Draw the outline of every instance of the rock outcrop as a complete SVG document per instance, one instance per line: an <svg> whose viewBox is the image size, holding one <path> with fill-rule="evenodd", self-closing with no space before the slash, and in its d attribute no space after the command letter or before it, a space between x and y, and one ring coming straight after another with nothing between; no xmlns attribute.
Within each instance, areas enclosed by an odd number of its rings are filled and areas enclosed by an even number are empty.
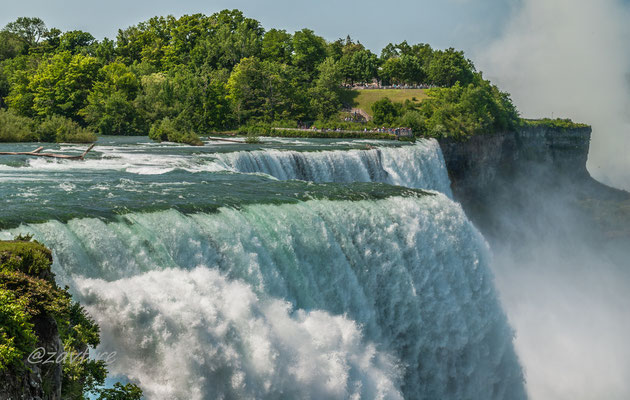
<svg viewBox="0 0 630 400"><path fill-rule="evenodd" d="M20 349L20 343L13 337L12 344L24 354L22 360L10 361L4 368L0 368L0 400L37 399L47 399L52 400L61 399L62 379L62 363L48 361L49 356L63 354L64 350L56 320L42 303L48 303L52 300L49 296L55 294L57 289L51 269L52 257L49 250L37 242L23 241L0 242L0 290L7 290L14 294L10 297L4 297L1 305L3 312L1 316L11 319L9 302L15 302L25 307L31 315L30 322L36 341L29 349ZM39 353L42 357L30 361L27 352L35 349L44 349ZM14 326L7 326L0 330L9 329L5 334L5 339L12 335L20 336L15 331Z"/></svg>
<svg viewBox="0 0 630 400"><path fill-rule="evenodd" d="M515 132L481 135L462 141L447 138L439 140L451 181L454 198L460 202L469 216L489 239L512 235L520 238L524 231L523 226L534 226L533 235L543 234L555 228L548 223L551 216L558 225L557 215L566 211L567 217L562 221L580 224L577 228L586 231L597 224L598 215L605 214L630 203L630 193L605 186L592 178L586 168L591 138L591 127L564 129L545 127L526 127ZM516 221L517 216L528 221Z"/></svg>

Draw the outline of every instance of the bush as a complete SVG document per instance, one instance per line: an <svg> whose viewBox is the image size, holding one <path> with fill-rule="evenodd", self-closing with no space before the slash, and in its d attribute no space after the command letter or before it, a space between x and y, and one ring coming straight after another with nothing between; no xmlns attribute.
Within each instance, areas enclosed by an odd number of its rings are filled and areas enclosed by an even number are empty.
<svg viewBox="0 0 630 400"><path fill-rule="evenodd" d="M266 123L254 123L238 127L238 134L251 135L267 135L271 133L272 129L271 125Z"/></svg>
<svg viewBox="0 0 630 400"><path fill-rule="evenodd" d="M379 100L372 104L371 108L373 113L374 123L378 125L385 124L390 125L402 114L403 108L402 104L398 103L393 103L389 98L385 97L385 98Z"/></svg>
<svg viewBox="0 0 630 400"><path fill-rule="evenodd" d="M158 142L165 141L188 144L202 147L203 143L201 140L195 133L188 129L178 129L175 123L167 117L157 122L152 125L149 134L149 138Z"/></svg>
<svg viewBox="0 0 630 400"><path fill-rule="evenodd" d="M260 141L259 137L253 134L248 134L245 140L246 143L251 144L256 144L260 143Z"/></svg>
<svg viewBox="0 0 630 400"><path fill-rule="evenodd" d="M582 123L576 123L569 119L559 119L561 118L553 119L545 118L539 120L521 119L521 124L525 127L542 127L560 130L576 129L581 128L586 128L590 126Z"/></svg>
<svg viewBox="0 0 630 400"><path fill-rule="evenodd" d="M50 116L40 122L30 118L14 114L13 112L0 110L0 142L29 142L40 141L44 142L91 143L97 140L96 134L82 127L77 123L67 118L57 115Z"/></svg>
<svg viewBox="0 0 630 400"><path fill-rule="evenodd" d="M411 128L415 135L416 134L422 132L426 130L426 122L424 116L418 111L412 110L406 112L399 120L399 125L405 127Z"/></svg>
<svg viewBox="0 0 630 400"><path fill-rule="evenodd" d="M19 272L44 279L52 279L52 273L50 267L52 263L52 254L45 246L35 241L31 242L29 237L18 236L15 241L7 242L0 242L0 271L4 271Z"/></svg>
<svg viewBox="0 0 630 400"><path fill-rule="evenodd" d="M20 116L8 111L0 109L0 142L32 142L38 140L36 133L33 130L33 121L27 117Z"/></svg>
<svg viewBox="0 0 630 400"><path fill-rule="evenodd" d="M423 119L418 121L421 134L434 137L443 137L450 136L458 138L465 138L473 135L491 133L503 131L512 131L519 126L519 119L518 114L508 95L486 81L481 80L474 84L462 86L458 83L450 88L435 88L427 91L429 98L424 100L418 108Z"/></svg>
<svg viewBox="0 0 630 400"><path fill-rule="evenodd" d="M96 134L82 127L77 123L65 117L57 115L53 115L43 120L36 128L37 135L40 141L48 142L69 143L91 143L97 140Z"/></svg>
<svg viewBox="0 0 630 400"><path fill-rule="evenodd" d="M24 356L32 350L36 342L36 337L33 331L33 325L29 322L30 317L25 309L24 301L20 301L11 291L0 288L0 372L21 361Z"/></svg>

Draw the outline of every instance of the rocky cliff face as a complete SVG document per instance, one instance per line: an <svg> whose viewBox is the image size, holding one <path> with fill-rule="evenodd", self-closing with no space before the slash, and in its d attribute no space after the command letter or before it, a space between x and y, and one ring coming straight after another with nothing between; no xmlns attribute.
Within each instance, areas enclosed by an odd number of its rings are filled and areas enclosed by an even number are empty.
<svg viewBox="0 0 630 400"><path fill-rule="evenodd" d="M536 128L524 128L514 133L502 133L490 135L475 136L466 141L459 141L451 139L440 139L440 143L445 159L455 197L464 204L480 201L489 195L488 191L495 189L497 185L506 183L528 175L544 175L546 179L557 179L583 181L590 178L586 168L590 142L591 128L582 128L566 131L538 127Z"/></svg>
<svg viewBox="0 0 630 400"><path fill-rule="evenodd" d="M564 130L541 127L523 128L517 132L475 136L466 141L457 141L449 138L439 140L452 184L452 189L456 200L460 202L469 216L489 239L507 235L520 236L522 221L517 222L511 218L518 215L535 221L526 221L528 226L535 226L535 235L549 231L548 221L559 214L559 209L572 209L572 214L567 220L579 220L580 228L587 228L603 209L616 208L630 201L630 194L606 186L592 179L586 168L591 136L591 127Z"/></svg>
<svg viewBox="0 0 630 400"><path fill-rule="evenodd" d="M15 400L19 399L52 400L61 399L62 377L62 364L55 362L40 362L32 363L25 359L22 366L14 366L0 373L0 400ZM63 353L63 345L60 339L56 321L48 315L43 315L32 319L33 329L38 338L36 348L45 349L42 354L55 355Z"/></svg>

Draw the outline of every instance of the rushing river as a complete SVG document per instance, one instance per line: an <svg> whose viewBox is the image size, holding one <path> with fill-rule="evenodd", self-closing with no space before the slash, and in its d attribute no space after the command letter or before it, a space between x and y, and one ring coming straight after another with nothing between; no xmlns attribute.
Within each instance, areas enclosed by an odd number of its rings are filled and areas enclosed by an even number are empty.
<svg viewBox="0 0 630 400"><path fill-rule="evenodd" d="M118 377L138 383L150 399L274 398L459 399L525 398L523 374L514 351L512 332L496 295L485 240L453 200L444 161L436 141L420 141L415 144L369 141L266 139L263 145L208 142L204 148L150 143L144 138L103 138L84 162L22 157L0 157L1 239L8 239L19 233L30 233L54 250L54 271L61 286L66 285L102 327L101 350L118 352L109 370ZM80 153L84 146L51 145L49 151ZM2 150L31 150L33 144L4 144Z"/></svg>

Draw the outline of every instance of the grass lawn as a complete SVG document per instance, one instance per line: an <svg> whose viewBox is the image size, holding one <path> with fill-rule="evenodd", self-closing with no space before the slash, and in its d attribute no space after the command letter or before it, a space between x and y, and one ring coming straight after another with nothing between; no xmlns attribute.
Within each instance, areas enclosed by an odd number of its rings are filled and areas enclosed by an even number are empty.
<svg viewBox="0 0 630 400"><path fill-rule="evenodd" d="M385 97L387 97L394 102L398 102L402 103L406 100L415 101L419 102L428 97L423 89L365 89L363 90L351 90L347 91L344 101L353 105L353 107L362 109L370 115L372 115L371 105L375 102Z"/></svg>

